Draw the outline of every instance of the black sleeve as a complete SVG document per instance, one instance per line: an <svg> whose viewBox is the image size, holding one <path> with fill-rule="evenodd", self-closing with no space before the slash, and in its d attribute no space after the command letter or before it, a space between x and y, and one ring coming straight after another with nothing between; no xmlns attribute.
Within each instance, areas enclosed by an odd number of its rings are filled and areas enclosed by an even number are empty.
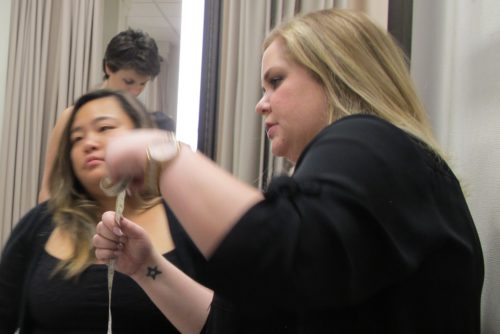
<svg viewBox="0 0 500 334"><path fill-rule="evenodd" d="M230 334L237 333L240 323L240 318L234 308L234 305L230 304L227 300L221 298L216 294L214 294L214 297L210 306L210 310L209 315L205 324L200 334Z"/></svg>
<svg viewBox="0 0 500 334"><path fill-rule="evenodd" d="M183 228L175 215L168 205L164 201L164 206L166 211L172 236L178 256L178 263L174 263L186 274L201 284L208 287L207 272L207 261ZM205 324L201 332L203 334L226 334L224 333L232 334L237 332L237 325L238 317L232 304L222 298L214 291L214 296L210 306L210 312Z"/></svg>
<svg viewBox="0 0 500 334"><path fill-rule="evenodd" d="M210 260L212 279L217 291L241 305L252 308L268 306L313 308L351 305L374 294L388 285L412 273L438 238L440 227L423 223L433 209L426 180L427 168L422 158L422 151L409 136L394 126L373 117L353 117L335 123L320 133L306 149L299 160L293 177L279 177L271 182L264 200L249 210L228 234Z"/></svg>
<svg viewBox="0 0 500 334"><path fill-rule="evenodd" d="M41 204L26 214L16 225L12 231L8 240L2 252L0 263L0 334L14 333L19 325L19 320L22 310L22 303L24 296L24 291L23 291L26 275L35 251L39 245L35 237L42 231L40 230L42 217L45 217L46 205Z"/></svg>

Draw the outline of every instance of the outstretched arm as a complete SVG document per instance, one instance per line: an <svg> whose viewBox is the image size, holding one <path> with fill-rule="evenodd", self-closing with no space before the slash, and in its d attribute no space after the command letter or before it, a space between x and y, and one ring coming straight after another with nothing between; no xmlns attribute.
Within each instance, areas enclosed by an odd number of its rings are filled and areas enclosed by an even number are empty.
<svg viewBox="0 0 500 334"><path fill-rule="evenodd" d="M181 333L200 333L207 319L213 296L213 292L192 279L154 250L150 240L144 230L138 225L125 218L120 222L120 227L114 222L114 212L105 212L101 221L96 228L97 233L94 237L93 243L96 248L96 255L98 260L107 261L111 258L116 258L115 266L116 270L128 275L137 282L153 302Z"/></svg>
<svg viewBox="0 0 500 334"><path fill-rule="evenodd" d="M50 198L49 186L48 184L51 171L55 158L57 150L59 146L63 131L69 119L71 112L73 108L69 107L63 111L61 115L57 121L49 137L46 153L42 181L40 191L38 197L38 203L41 203Z"/></svg>
<svg viewBox="0 0 500 334"><path fill-rule="evenodd" d="M180 152L168 164L162 171L159 183L162 195L174 212L185 229L204 255L208 257L213 253L223 238L246 211L251 207L263 199L262 193L257 189L235 178L202 154L190 150L187 146L181 145ZM138 180L143 180L144 172L147 167L147 148L153 143L162 142L169 145L165 140L167 132L159 130L136 130L124 136L114 137L108 144L106 160L111 174L115 179L128 176L134 177Z"/></svg>

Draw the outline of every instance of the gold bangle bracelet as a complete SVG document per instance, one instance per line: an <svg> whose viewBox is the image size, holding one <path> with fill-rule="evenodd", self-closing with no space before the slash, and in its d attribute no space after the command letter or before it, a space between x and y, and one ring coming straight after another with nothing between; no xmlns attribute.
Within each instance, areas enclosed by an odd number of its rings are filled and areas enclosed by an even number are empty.
<svg viewBox="0 0 500 334"><path fill-rule="evenodd" d="M146 150L147 164L145 172L145 182L153 191L153 189L159 193L159 179L163 170L172 163L179 154L181 149L181 145L172 132L168 132L167 135L160 138L149 145Z"/></svg>

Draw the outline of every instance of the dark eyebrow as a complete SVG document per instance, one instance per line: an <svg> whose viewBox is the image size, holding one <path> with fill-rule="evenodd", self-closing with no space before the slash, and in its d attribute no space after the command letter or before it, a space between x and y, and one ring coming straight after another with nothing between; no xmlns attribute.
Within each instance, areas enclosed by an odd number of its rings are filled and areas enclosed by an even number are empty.
<svg viewBox="0 0 500 334"><path fill-rule="evenodd" d="M70 135L74 133L82 130L81 127L74 127L76 128L72 128L70 131Z"/></svg>
<svg viewBox="0 0 500 334"><path fill-rule="evenodd" d="M263 78L263 82L266 82L270 80L271 74L272 73L276 72L280 72L283 70L283 66L278 65L274 65L267 69L267 70L264 74Z"/></svg>
<svg viewBox="0 0 500 334"><path fill-rule="evenodd" d="M100 116L96 118L90 123L93 125L94 125L99 122L105 120L115 119L114 117L106 116ZM75 127L70 130L70 135L78 131L82 131L82 127Z"/></svg>
<svg viewBox="0 0 500 334"><path fill-rule="evenodd" d="M270 75L269 72L270 74L270 69L269 69L264 73L263 80L264 82L268 81Z"/></svg>

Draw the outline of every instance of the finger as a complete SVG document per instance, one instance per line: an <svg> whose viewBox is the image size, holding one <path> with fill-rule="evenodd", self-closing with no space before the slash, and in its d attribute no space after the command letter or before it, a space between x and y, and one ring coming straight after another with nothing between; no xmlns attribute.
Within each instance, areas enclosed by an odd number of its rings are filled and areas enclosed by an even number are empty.
<svg viewBox="0 0 500 334"><path fill-rule="evenodd" d="M119 240L119 236L118 236L112 231L101 221L96 226L96 234L108 240L116 242Z"/></svg>
<svg viewBox="0 0 500 334"><path fill-rule="evenodd" d="M106 211L102 216L102 222L106 229L101 228L100 233L107 236L111 239L115 239L115 236L119 236L117 237L123 236L123 232L117 224L115 220L115 212L110 211ZM112 238L111 234L115 235ZM108 232L105 231L107 228Z"/></svg>
<svg viewBox="0 0 500 334"><path fill-rule="evenodd" d="M130 220L125 217L122 217L121 226L120 226L124 236L126 236L126 239L134 238L135 239L141 238L145 239L147 238L145 230L142 227ZM122 239L121 241L124 243Z"/></svg>
<svg viewBox="0 0 500 334"><path fill-rule="evenodd" d="M123 245L123 244L119 239L113 240L106 238L99 234L97 234L93 236L92 241L93 246L97 249L99 249L118 250L121 248L120 244Z"/></svg>
<svg viewBox="0 0 500 334"><path fill-rule="evenodd" d="M129 133L110 138L107 145L108 149L106 153L106 158L105 160L108 167L108 171L113 180L117 180L126 177L136 177L143 174L143 170L136 158L136 152L141 141L137 133L132 131Z"/></svg>
<svg viewBox="0 0 500 334"><path fill-rule="evenodd" d="M106 159L105 159L108 170L113 180L117 180L126 177L137 178L143 176L147 165L146 150L149 144L154 140L158 140L158 138L164 138L169 132L155 129L136 129L124 134L109 139L107 146Z"/></svg>
<svg viewBox="0 0 500 334"><path fill-rule="evenodd" d="M121 255L121 251L114 251L107 249L96 249L95 253L96 257L97 260L102 261L108 261L112 259L115 259Z"/></svg>
<svg viewBox="0 0 500 334"><path fill-rule="evenodd" d="M130 184L132 189L139 191L143 190L144 188L144 179L145 181L144 175L140 175L133 178Z"/></svg>

